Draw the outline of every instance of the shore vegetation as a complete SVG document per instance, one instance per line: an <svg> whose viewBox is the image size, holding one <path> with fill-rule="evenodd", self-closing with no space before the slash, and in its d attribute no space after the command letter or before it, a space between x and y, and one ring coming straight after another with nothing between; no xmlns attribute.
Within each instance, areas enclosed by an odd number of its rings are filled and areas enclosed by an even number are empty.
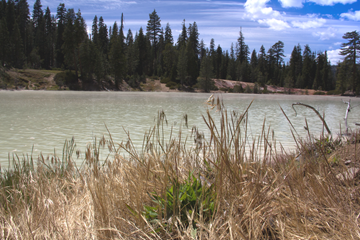
<svg viewBox="0 0 360 240"><path fill-rule="evenodd" d="M110 133L88 145L84 153L75 150L75 140L65 142L62 155L36 157L32 155L14 156L9 169L2 169L0 177L0 238L5 239L360 239L359 219L360 203L359 133L355 132L346 137L335 138L324 133L314 137L309 131L306 139L299 138L296 130L291 128L297 148L294 152L285 151L273 136L272 131L264 125L260 135L252 139L248 134L247 112L251 104L242 112L229 111L218 99L209 99L209 108L203 119L208 128L206 135L193 127L191 137L173 133L167 137L162 132L167 123L165 112L159 112L156 124L145 136L141 149L133 145L130 138L120 143L114 142ZM186 114L180 126L188 128ZM81 165L76 164L80 159L84 159Z"/></svg>

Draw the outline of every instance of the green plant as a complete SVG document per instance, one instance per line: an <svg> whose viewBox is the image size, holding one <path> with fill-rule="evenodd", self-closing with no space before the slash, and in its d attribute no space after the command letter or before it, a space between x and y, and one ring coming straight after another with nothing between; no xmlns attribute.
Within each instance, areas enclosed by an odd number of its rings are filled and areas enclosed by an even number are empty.
<svg viewBox="0 0 360 240"><path fill-rule="evenodd" d="M180 183L177 179L173 179L173 183L166 191L164 195L158 195L154 193L150 195L151 199L157 205L153 206L144 206L145 211L143 213L147 220L151 222L158 221L163 222L164 219L165 221L164 225L171 224L170 219L174 221L175 217L178 217L183 225L187 227L191 223L194 228L196 228L196 220L201 218L203 222L210 220L215 211L215 206L216 194L213 185L207 186L202 184L200 180L195 177L191 172L188 178L184 183Z"/></svg>
<svg viewBox="0 0 360 240"><path fill-rule="evenodd" d="M315 94L313 95L326 95L326 93L321 91L317 91L313 93Z"/></svg>
<svg viewBox="0 0 360 240"><path fill-rule="evenodd" d="M174 89L178 88L178 84L172 81L170 81L166 83L166 87L169 87L170 89Z"/></svg>
<svg viewBox="0 0 360 240"><path fill-rule="evenodd" d="M171 81L170 78L166 77L164 77L160 79L160 82L163 83L167 83Z"/></svg>

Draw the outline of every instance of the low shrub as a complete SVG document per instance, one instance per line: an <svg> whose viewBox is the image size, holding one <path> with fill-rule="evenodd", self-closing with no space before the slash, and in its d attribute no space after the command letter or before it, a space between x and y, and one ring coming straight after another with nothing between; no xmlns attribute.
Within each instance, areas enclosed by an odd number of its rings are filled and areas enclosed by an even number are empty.
<svg viewBox="0 0 360 240"><path fill-rule="evenodd" d="M180 86L178 84L172 81L170 81L166 83L166 87L169 87L171 89L176 89Z"/></svg>
<svg viewBox="0 0 360 240"><path fill-rule="evenodd" d="M64 86L68 86L71 90L71 87L77 84L78 79L76 75L73 72L69 71L62 71L64 72L57 73L54 78L55 83L60 87Z"/></svg>

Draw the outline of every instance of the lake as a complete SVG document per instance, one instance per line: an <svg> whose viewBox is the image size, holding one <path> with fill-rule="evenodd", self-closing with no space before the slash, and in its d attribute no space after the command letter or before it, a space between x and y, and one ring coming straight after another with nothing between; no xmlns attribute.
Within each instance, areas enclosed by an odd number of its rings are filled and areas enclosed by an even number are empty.
<svg viewBox="0 0 360 240"><path fill-rule="evenodd" d="M206 126L201 118L208 108L205 102L211 94L201 93L128 92L92 92L58 91L0 91L0 162L2 167L6 167L8 163L8 156L16 153L21 156L34 150L33 156L53 154L55 148L56 154L61 155L65 139L69 140L74 137L79 151L84 152L87 143L93 142L95 137L109 136L105 124L111 133L115 142L127 141L127 135L124 129L129 132L135 145L141 147L145 132L155 125L155 120L159 110L163 110L166 115L169 127L166 131L170 133L170 125L177 131L181 124L184 113L188 115L188 128L182 126L183 132L190 135L192 126L196 126L207 135ZM318 137L322 129L322 123L312 110L301 106L296 106L297 116L291 107L292 103L299 102L306 103L318 109L321 114L325 112L325 119L333 134L340 133L340 128L344 129L344 118L347 105L341 101L349 98L329 96L283 95L227 94L214 94L222 99L228 109L243 112L253 99L254 100L248 115L249 122L248 131L250 136L255 136L260 133L265 117L267 126L274 130L277 143L281 142L286 149L293 149L295 145L293 138L290 132L290 126L280 109L282 107L300 135L305 137L307 133L304 129L306 116L309 124L311 133ZM348 123L352 130L356 129L353 122L360 122L360 106L353 108L349 114ZM360 98L351 98L352 106L360 104ZM214 117L218 116L218 112L212 110Z"/></svg>

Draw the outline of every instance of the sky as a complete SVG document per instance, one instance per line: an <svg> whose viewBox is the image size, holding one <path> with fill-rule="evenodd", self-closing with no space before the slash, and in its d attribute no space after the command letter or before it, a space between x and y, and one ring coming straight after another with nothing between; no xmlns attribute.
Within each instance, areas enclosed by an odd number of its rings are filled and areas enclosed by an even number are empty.
<svg viewBox="0 0 360 240"><path fill-rule="evenodd" d="M346 32L355 31L360 31L360 0L255 0L229 1L197 0L193 1L185 0L158 0L154 1L140 0L67 0L63 1L41 0L44 11L48 5L52 14L56 15L56 9L60 3L64 3L67 9L74 8L75 12L80 9L83 17L86 21L88 31L91 32L91 26L95 15L102 16L109 29L116 21L119 25L122 12L124 16L124 35L130 28L134 35L142 27L146 32L146 26L149 19L149 14L156 10L163 28L169 23L171 28L174 39L176 42L182 28L182 23L184 19L187 27L195 21L199 31L199 40L203 39L204 43L209 47L211 38L214 38L216 47L220 45L223 50L229 50L232 43L236 44L241 27L245 41L251 52L255 49L258 53L262 44L267 50L279 40L284 43L285 61L289 61L293 47L299 44L303 50L307 43L312 51L321 52L327 51L328 57L332 64L342 61L342 57L338 54L342 43L347 41L341 38ZM35 0L29 2L31 16Z"/></svg>

